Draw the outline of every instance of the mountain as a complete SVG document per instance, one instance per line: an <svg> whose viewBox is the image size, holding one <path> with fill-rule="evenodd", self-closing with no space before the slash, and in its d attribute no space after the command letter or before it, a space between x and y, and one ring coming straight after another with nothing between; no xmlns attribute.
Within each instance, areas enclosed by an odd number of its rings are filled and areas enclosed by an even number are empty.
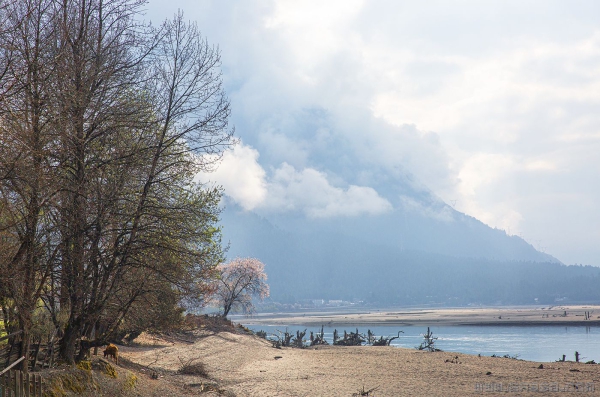
<svg viewBox="0 0 600 397"><path fill-rule="evenodd" d="M600 299L597 287L600 275L600 268L565 266L551 256L538 251L520 237L507 235L504 231L491 228L474 218L461 213L436 200L426 206L397 209L384 215L317 219L310 219L301 214L270 214L268 218L228 203L222 215L224 241L230 244L228 257L247 256L256 257L265 263L273 301L293 302L305 299L327 299L360 300L381 304L467 304L471 303L492 304L551 303L557 300L587 301Z"/></svg>

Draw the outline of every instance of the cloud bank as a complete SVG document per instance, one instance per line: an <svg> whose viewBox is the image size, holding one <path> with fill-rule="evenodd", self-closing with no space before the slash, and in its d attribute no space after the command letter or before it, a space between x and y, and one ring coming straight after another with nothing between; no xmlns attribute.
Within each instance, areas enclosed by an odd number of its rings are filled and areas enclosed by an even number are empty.
<svg viewBox="0 0 600 397"><path fill-rule="evenodd" d="M254 210L260 212L291 212L300 211L312 218L324 218L340 216L377 215L392 210L392 205L371 187L350 185L345 188L333 186L328 179L326 174L311 168L298 170L285 162L268 174L258 162L259 154L257 150L240 143L232 150L225 153L221 163L215 172L201 176L201 180L215 182L224 187L226 194L236 203L246 210Z"/></svg>
<svg viewBox="0 0 600 397"><path fill-rule="evenodd" d="M600 200L600 72L600 3L591 0L574 3L521 1L412 2L408 1L285 1L150 0L148 17L157 21L183 8L187 17L198 22L207 39L222 49L224 78L232 103L232 120L247 146L234 154L236 159L254 160L254 168L240 170L240 182L225 189L248 209L267 211L300 211L311 217L374 214L396 204L387 187L408 180L425 187L456 208L491 225L522 236L567 263L600 264L600 212L597 207ZM304 189L321 193L313 198L295 193ZM243 170L253 176L241 177Z"/></svg>

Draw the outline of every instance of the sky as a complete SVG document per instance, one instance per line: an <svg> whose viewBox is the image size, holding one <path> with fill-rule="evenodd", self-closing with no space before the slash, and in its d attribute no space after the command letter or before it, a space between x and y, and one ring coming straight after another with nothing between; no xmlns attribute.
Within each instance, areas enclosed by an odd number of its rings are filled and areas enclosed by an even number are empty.
<svg viewBox="0 0 600 397"><path fill-rule="evenodd" d="M265 213L297 212L311 218L370 216L393 211L395 203L381 191L382 181L408 178L455 208L509 234L518 235L567 264L600 265L600 1L465 1L255 0L149 0L145 18L155 24L183 9L186 18L197 23L206 39L221 50L223 81L232 106L232 121L241 144L224 155L223 162L210 179L224 186L227 195L244 209Z"/></svg>

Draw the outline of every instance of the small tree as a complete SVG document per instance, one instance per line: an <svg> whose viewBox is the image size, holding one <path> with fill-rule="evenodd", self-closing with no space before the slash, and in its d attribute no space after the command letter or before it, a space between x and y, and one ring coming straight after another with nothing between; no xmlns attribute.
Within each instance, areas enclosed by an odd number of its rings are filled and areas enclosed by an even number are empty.
<svg viewBox="0 0 600 397"><path fill-rule="evenodd" d="M218 304L223 307L222 317L225 318L232 309L240 309L248 314L254 312L254 306L252 302L252 297L257 297L261 300L269 296L269 287L266 282L267 276L264 270L264 264L258 260L253 258L237 258L232 261L218 266L220 276L217 282L215 297Z"/></svg>

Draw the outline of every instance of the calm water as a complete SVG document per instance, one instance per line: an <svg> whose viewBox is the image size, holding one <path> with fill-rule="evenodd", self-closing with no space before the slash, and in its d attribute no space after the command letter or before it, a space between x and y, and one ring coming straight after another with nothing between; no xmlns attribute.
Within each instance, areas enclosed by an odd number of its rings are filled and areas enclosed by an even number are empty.
<svg viewBox="0 0 600 397"><path fill-rule="evenodd" d="M444 351L490 356L494 354L501 356L506 355L513 356L517 355L520 359L543 362L549 362L557 360L565 354L568 360L574 360L574 352L578 351L581 355L583 361L595 360L600 363L600 327L571 326L567 327L557 326L504 326L500 327L492 326L440 326L430 328L434 336L438 338L436 345ZM395 327L383 326L358 326L359 332L366 335L368 328L378 336L396 336L399 330L404 331L399 338L392 341L392 345L409 348L414 348L422 342L426 327L416 326ZM254 331L263 330L270 334L277 334L277 330L286 331L286 326L276 325L247 325ZM287 330L295 335L296 330L302 331L307 328L305 339L309 339L310 331L320 332L320 327L309 327L298 325L288 325ZM334 327L324 327L325 338L328 342L332 343ZM343 330L355 332L356 327L337 328L339 334L343 335Z"/></svg>

